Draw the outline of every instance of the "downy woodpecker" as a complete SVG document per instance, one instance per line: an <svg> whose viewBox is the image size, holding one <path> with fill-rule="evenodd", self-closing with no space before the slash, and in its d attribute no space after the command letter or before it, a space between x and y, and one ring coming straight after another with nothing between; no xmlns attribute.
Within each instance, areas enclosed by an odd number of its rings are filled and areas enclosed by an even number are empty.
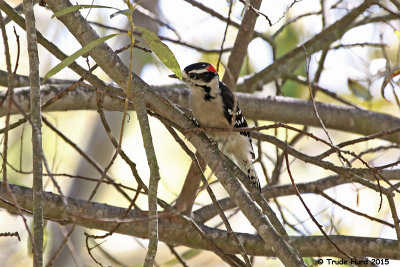
<svg viewBox="0 0 400 267"><path fill-rule="evenodd" d="M189 100L190 107L194 117L201 127L230 128L230 127L239 128L248 127L246 120L232 91L223 83L219 80L219 76L216 70L210 63L201 62L188 65L183 72L183 80L189 87L191 92ZM240 169L245 173L253 184L261 191L260 183L253 165L254 153L249 132L230 132L214 131L206 133L209 138L218 143L220 149L226 154L233 157ZM236 120L232 123L232 119Z"/></svg>

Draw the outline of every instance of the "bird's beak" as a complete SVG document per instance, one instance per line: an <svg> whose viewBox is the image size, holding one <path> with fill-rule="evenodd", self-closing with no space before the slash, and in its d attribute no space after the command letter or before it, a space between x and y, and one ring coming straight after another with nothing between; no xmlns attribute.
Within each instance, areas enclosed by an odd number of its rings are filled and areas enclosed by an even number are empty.
<svg viewBox="0 0 400 267"><path fill-rule="evenodd" d="M170 75L167 76L171 78L179 79L175 74L172 74Z"/></svg>

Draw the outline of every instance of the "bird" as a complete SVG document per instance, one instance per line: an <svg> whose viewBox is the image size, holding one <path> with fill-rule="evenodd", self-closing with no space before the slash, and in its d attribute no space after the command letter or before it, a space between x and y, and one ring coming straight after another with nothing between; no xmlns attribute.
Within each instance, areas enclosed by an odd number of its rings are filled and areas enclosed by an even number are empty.
<svg viewBox="0 0 400 267"><path fill-rule="evenodd" d="M223 128L228 129L232 127L240 129L249 127L241 110L238 102L232 91L221 81L215 68L210 64L206 62L198 62L185 67L182 73L182 81L187 84L190 90L189 105L194 118L201 127ZM260 183L256 172L253 163L255 156L249 132L243 131L213 131L205 133L209 138L217 143L221 151L229 157L233 158L237 165L247 176L252 184L261 192Z"/></svg>

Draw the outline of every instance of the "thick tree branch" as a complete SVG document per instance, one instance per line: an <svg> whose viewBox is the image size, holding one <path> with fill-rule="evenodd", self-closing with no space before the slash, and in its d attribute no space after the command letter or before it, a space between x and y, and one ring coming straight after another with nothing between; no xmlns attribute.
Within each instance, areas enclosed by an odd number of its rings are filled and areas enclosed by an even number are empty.
<svg viewBox="0 0 400 267"><path fill-rule="evenodd" d="M285 123L291 123L319 127L320 125L313 112L312 104L308 101L295 98L285 97L262 96L243 93L237 93L237 98L246 117L253 120L279 121ZM387 114L364 110L333 104L317 102L316 104L320 115L327 128L365 135L368 135L398 128L400 124L400 119ZM76 89L57 101L57 105L50 106L46 111L89 110L97 110L95 92L84 85L80 85ZM187 107L189 91L183 88L171 86L169 87L156 87L152 87L159 95L168 99L181 106ZM114 88L113 91L119 93L113 98L106 95L104 105L104 110L118 111L122 111L121 101L123 101L124 93L121 89ZM24 110L28 111L29 103L29 88L15 89L14 98ZM44 102L69 86L69 85L46 85L42 86L41 91ZM382 136L378 138L396 143L400 143L400 131L395 133ZM7 113L5 107L0 107L0 116L4 116ZM18 110L14 107L11 111L12 114L18 114ZM0 92L0 98L4 97L4 92Z"/></svg>
<svg viewBox="0 0 400 267"><path fill-rule="evenodd" d="M47 219L67 224L73 222L80 226L107 231L114 228L117 223L123 222L115 232L141 238L147 238L148 227L148 218L145 213L135 210L130 211L128 216L123 221L119 219L126 213L126 209L93 202L86 209L86 201L67 197L67 202L70 214L66 217L62 197L49 192L44 192L44 215ZM397 240L348 236L329 236L333 241L353 256L359 256L379 258L400 259L400 252L397 245ZM161 241L174 245L182 245L194 248L212 250L207 242L190 226L190 222L174 215L161 213L159 220L159 236ZM309 237L291 237L290 239L304 257L341 256L323 236L311 236ZM242 233L237 233L248 255L267 256L274 256L275 252L259 236ZM226 253L239 254L239 250L234 241L225 231L211 228L201 225L203 231L220 248ZM28 200L32 198L32 189L15 185L9 185L22 207L29 215L32 210L32 202ZM0 182L0 207L10 211L16 210L11 204L8 194Z"/></svg>
<svg viewBox="0 0 400 267"><path fill-rule="evenodd" d="M343 184L352 183L352 181L343 176L337 175L332 175L327 177L319 179L314 181L296 184L298 189L301 194L311 193L318 194L323 191ZM263 195L267 200L283 196L289 196L295 193L291 184L286 184L282 185L276 185L264 187L262 190ZM217 212L212 204L209 204L193 212L196 219L202 222L208 221L212 218L217 215ZM400 180L400 170L387 170L385 171L381 171L381 175L385 177L389 180ZM229 198L219 199L219 203L223 210L228 210L236 207L235 203ZM372 174L366 174L362 177L372 181L376 180L375 179Z"/></svg>
<svg viewBox="0 0 400 267"><path fill-rule="evenodd" d="M234 45L229 57L226 71L223 78L223 82L232 90L234 90L246 55L247 55L247 48L249 44L253 37L254 29L258 15L253 9L249 8L246 11L239 29L239 31L236 37ZM250 0L249 3L253 8L258 9L260 8L262 0Z"/></svg>

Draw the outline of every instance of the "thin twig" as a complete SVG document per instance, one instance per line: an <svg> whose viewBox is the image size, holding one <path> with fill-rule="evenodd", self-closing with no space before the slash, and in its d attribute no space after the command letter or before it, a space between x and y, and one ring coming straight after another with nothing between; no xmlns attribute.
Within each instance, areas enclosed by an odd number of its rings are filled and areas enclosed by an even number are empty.
<svg viewBox="0 0 400 267"><path fill-rule="evenodd" d="M255 8L250 2L250 0L238 0L242 3L243 3L246 8L247 9L248 9L254 12L258 15L259 15L263 16L268 22L270 27L271 25L272 27L272 23L268 16L263 13L259 11L259 8Z"/></svg>
<svg viewBox="0 0 400 267"><path fill-rule="evenodd" d="M346 210L355 214L377 222L393 228L395 227L394 225L384 220L383 220L376 218L373 217L366 214L350 208L342 204L329 196L322 191L319 190L316 192L320 191L319 194L336 205Z"/></svg>
<svg viewBox="0 0 400 267"><path fill-rule="evenodd" d="M297 3L303 1L301 0L293 0L291 4L287 7L279 19L274 23L272 24L274 25L281 21L286 15L293 6Z"/></svg>
<svg viewBox="0 0 400 267"><path fill-rule="evenodd" d="M4 48L5 55L6 59L8 86L8 92L6 100L7 102L7 110L5 124L5 128L3 144L3 160L2 164L3 180L3 186L10 197L13 205L16 209L18 214L22 219L29 238L29 241L32 245L33 253L37 255L36 249L34 245L34 238L31 232L26 219L24 216L16 197L11 190L8 183L7 178L7 168L6 161L7 163L8 143L8 132L10 128L9 119L10 121L10 111L12 103L13 91L13 77L11 69L11 64L7 33L5 27L2 14L0 11L0 25L3 38ZM34 257L34 264L38 264L36 256Z"/></svg>
<svg viewBox="0 0 400 267"><path fill-rule="evenodd" d="M43 118L43 122L53 131L80 154L83 158L87 160L89 164L93 166L93 168L101 174L103 171L102 167L97 163L88 155L77 145L73 142L66 136L54 126L44 117ZM114 181L111 177L107 175L106 179L112 183L118 192L120 192L130 203L130 197L120 188L116 185L115 185Z"/></svg>
<svg viewBox="0 0 400 267"><path fill-rule="evenodd" d="M310 100L311 98L314 113L321 126L327 137L332 147L337 148L334 144L328 131L323 121L320 116L314 99L313 92L311 84L309 77L309 57L307 53L307 50L305 46L304 47L303 45L305 54L306 62L306 73L308 82L308 86L310 95ZM346 166L345 161L346 163L346 159L341 155L341 152L339 148L336 151L337 155L343 166ZM321 66L321 70L322 72L322 68Z"/></svg>
<svg viewBox="0 0 400 267"><path fill-rule="evenodd" d="M84 267L81 261L80 260L79 256L74 245L71 241L70 239L65 239L69 241L67 241L67 246L74 262L76 266L77 267ZM65 238L67 234L68 234L67 229L65 226L59 225L59 228L61 232L64 237Z"/></svg>
<svg viewBox="0 0 400 267"><path fill-rule="evenodd" d="M213 241L213 240L208 237L203 231L200 225L192 219L182 215L184 218L190 222L194 230L196 230L205 240L210 246L217 255L231 266L236 266L241 267L245 266L240 259L233 255L229 255L224 253Z"/></svg>
<svg viewBox="0 0 400 267"><path fill-rule="evenodd" d="M181 45L195 50L199 52L208 53L219 53L221 49L208 49L191 44L183 41L170 38L166 36L157 35L160 39L161 40ZM89 21L90 24L107 29L114 30L125 33L129 32L128 31L123 29L111 26L96 22L92 21ZM135 45L133 46L137 48L145 51L146 52L151 52L151 50L149 50L140 46ZM136 31L132 33L136 36L141 36L142 34ZM227 48L223 50L224 53L228 52L232 49L231 48Z"/></svg>
<svg viewBox="0 0 400 267"><path fill-rule="evenodd" d="M343 104L353 107L359 110L362 110L363 108L349 101L348 101L334 92L324 88L315 83L311 83L312 89L316 91L319 91L324 94L329 96ZM309 85L309 81L305 78L301 76L297 75L288 75L287 77L291 80L303 85Z"/></svg>
<svg viewBox="0 0 400 267"><path fill-rule="evenodd" d="M17 48L17 54L16 61L13 73L13 75L16 75L17 70L19 65L20 51L20 45L19 36L16 31L15 26L13 26L14 32L15 38L16 36Z"/></svg>
<svg viewBox="0 0 400 267"><path fill-rule="evenodd" d="M199 191L199 188L201 179L200 177L201 173L199 171L196 167L196 163L192 162L189 168L189 170L186 176L184 184L182 188L176 201L176 206L177 210L184 213L184 214L189 216L192 210L195 200L197 196L203 189L201 187ZM205 161L197 151L195 155L201 168L204 171L207 165Z"/></svg>
<svg viewBox="0 0 400 267"><path fill-rule="evenodd" d="M304 13L292 19L290 19L286 22L276 31L275 32L272 36L273 39L277 39L275 38L286 29L291 24L299 20L300 19L311 16L313 16L321 14L321 11L316 11L318 12L312 12ZM274 24L276 24L275 22ZM279 19L278 20L279 22Z"/></svg>
<svg viewBox="0 0 400 267"><path fill-rule="evenodd" d="M322 227L315 218L304 201L296 186L294 179L291 172L289 164L288 155L289 154L285 153L285 159L287 167L287 171L289 175L290 179L292 183L293 189L295 190L296 194L306 210L312 220L319 229L321 232L337 250L341 253L346 257L348 258L352 258L352 257L338 247L336 243L331 239L330 238L323 229Z"/></svg>
<svg viewBox="0 0 400 267"><path fill-rule="evenodd" d="M56 250L53 254L49 260L46 265L46 267L52 267L54 263L55 260L61 252L64 247L68 242L70 237L74 231L76 226L74 223L68 232L69 233L64 234L64 238L60 245L58 246Z"/></svg>
<svg viewBox="0 0 400 267"><path fill-rule="evenodd" d="M98 265L102 267L107 267L101 263L97 260L96 259L91 252L92 250L93 249L97 247L106 241L103 241L103 242L92 247L89 247L89 241L90 235L89 235L86 233L83 234L86 236L85 241L86 246L88 253L94 262L98 264Z"/></svg>
<svg viewBox="0 0 400 267"><path fill-rule="evenodd" d="M168 245L168 249L169 248L171 252L181 264L184 267L189 267L184 260L176 251L172 245Z"/></svg>
<svg viewBox="0 0 400 267"><path fill-rule="evenodd" d="M397 211L393 196L389 195L387 197L393 220L396 233L398 243L400 247L400 222Z"/></svg>
<svg viewBox="0 0 400 267"><path fill-rule="evenodd" d="M221 43L220 52L218 58L217 64L216 65L217 69L217 73L219 71L219 67L223 51L223 49L225 41L227 34L231 19L231 15L233 3L233 0L229 0L229 4L228 19L226 23L225 31L223 35L223 39Z"/></svg>
<svg viewBox="0 0 400 267"><path fill-rule="evenodd" d="M4 233L0 233L0 237L17 237L18 241L22 241L21 240L20 236L18 232L12 232L14 233L8 232L2 232Z"/></svg>

